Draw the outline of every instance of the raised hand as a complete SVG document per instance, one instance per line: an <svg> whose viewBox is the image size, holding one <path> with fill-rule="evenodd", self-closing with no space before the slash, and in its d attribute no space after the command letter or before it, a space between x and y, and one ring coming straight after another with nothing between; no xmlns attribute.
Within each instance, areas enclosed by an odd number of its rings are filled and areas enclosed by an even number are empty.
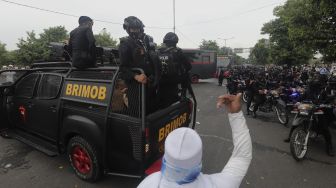
<svg viewBox="0 0 336 188"><path fill-rule="evenodd" d="M217 102L217 108L219 108L223 106L224 104L229 113L239 113L237 112L241 111L241 93L240 93L236 95L231 95L227 94L219 96Z"/></svg>

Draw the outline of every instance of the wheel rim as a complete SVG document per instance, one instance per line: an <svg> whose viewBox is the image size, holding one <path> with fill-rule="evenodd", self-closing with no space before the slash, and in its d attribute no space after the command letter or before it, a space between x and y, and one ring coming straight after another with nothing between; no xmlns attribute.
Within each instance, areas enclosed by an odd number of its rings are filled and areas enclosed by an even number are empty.
<svg viewBox="0 0 336 188"><path fill-rule="evenodd" d="M243 101L246 102L247 102L247 96L245 92L244 91L243 97Z"/></svg>
<svg viewBox="0 0 336 188"><path fill-rule="evenodd" d="M299 158L303 158L305 156L307 149L306 144L305 146L305 141L306 135L305 131L301 130L300 131L299 130L295 136L294 142L293 145L294 143L294 147L295 155Z"/></svg>
<svg viewBox="0 0 336 188"><path fill-rule="evenodd" d="M287 119L286 114L281 108L275 107L275 110L278 117L278 119L282 124L286 123L286 117Z"/></svg>
<svg viewBox="0 0 336 188"><path fill-rule="evenodd" d="M85 174L89 173L91 171L92 165L92 161L86 150L80 146L75 146L73 149L71 154L72 162L74 165L74 166L80 173Z"/></svg>
<svg viewBox="0 0 336 188"><path fill-rule="evenodd" d="M254 111L254 104L251 104L249 108L250 111Z"/></svg>
<svg viewBox="0 0 336 188"><path fill-rule="evenodd" d="M197 83L198 81L198 77L196 76L192 76L192 78L191 78L193 83Z"/></svg>

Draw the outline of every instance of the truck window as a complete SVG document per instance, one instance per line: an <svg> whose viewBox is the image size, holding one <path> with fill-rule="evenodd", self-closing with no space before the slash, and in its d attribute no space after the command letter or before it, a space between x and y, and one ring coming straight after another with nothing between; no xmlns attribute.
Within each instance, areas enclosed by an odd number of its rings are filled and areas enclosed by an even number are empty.
<svg viewBox="0 0 336 188"><path fill-rule="evenodd" d="M205 63L210 63L210 56L202 56L202 62Z"/></svg>
<svg viewBox="0 0 336 188"><path fill-rule="evenodd" d="M24 78L17 84L15 93L17 97L28 98L32 98L33 95L36 82L39 76L38 74L30 74Z"/></svg>
<svg viewBox="0 0 336 188"><path fill-rule="evenodd" d="M42 78L40 84L38 92L38 98L43 99L51 99L56 98L60 90L62 79L62 77L57 75L44 74Z"/></svg>

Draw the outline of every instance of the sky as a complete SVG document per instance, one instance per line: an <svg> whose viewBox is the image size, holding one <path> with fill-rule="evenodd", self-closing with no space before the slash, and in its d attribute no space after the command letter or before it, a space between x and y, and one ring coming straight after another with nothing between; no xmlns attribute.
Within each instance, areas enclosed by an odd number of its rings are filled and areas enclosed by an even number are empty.
<svg viewBox="0 0 336 188"><path fill-rule="evenodd" d="M99 33L105 28L113 38L118 39L128 34L122 27L123 19L129 16L135 16L142 20L145 26L145 32L153 37L155 42L158 44L162 43L162 39L167 32L173 31L173 0L97 0L93 1L85 0L0 0L0 19L1 23L0 36L0 42L7 44L7 49L11 50L16 49L16 44L19 38L26 38L26 32L34 30L37 33L41 33L44 29L55 26L64 26L69 31L78 26L78 16L84 15L89 16L95 20L93 28L94 33ZM226 46L233 48L252 48L259 39L269 37L265 35L261 35L260 31L264 23L274 19L273 10L276 6L283 4L286 0L175 0L175 17L176 33L179 37L179 41L178 46L182 48L198 48L202 40L216 40L220 46L224 46L226 39ZM69 16L48 12L8 3L8 1L58 12L73 15ZM243 57L248 54L242 54Z"/></svg>

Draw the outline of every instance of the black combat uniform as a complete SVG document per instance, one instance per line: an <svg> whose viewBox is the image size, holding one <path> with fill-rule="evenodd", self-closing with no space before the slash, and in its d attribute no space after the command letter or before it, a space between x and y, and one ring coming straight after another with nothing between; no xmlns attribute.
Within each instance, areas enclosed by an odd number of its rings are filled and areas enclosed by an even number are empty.
<svg viewBox="0 0 336 188"><path fill-rule="evenodd" d="M157 109L156 102L157 104L156 91L156 85L158 77L156 76L159 69L157 65L157 59L154 52L150 50L148 45L146 45L146 36L143 32L143 28L144 26L140 20L134 16L130 16L124 20L124 28L126 29L130 36L125 37L120 39L119 53L120 59L120 70L123 78L128 86L127 95L129 99L129 108L133 111L132 115L138 115L140 104L139 92L137 89L139 85L134 78L140 72L136 72L132 69L137 68L142 69L147 77L146 92L146 113L148 114L153 112ZM129 33L129 27L140 28L140 33Z"/></svg>
<svg viewBox="0 0 336 188"><path fill-rule="evenodd" d="M191 64L189 60L183 53L181 49L176 46L178 42L178 36L174 33L170 32L165 35L163 40L164 46L158 50L162 70L161 75L160 83L158 89L159 108L165 108L176 102L180 99L179 94L179 89L180 91L179 85L181 85L182 90L186 90L186 89L190 83L189 75L188 73L191 69Z"/></svg>
<svg viewBox="0 0 336 188"><path fill-rule="evenodd" d="M69 44L68 48L72 57L73 66L81 69L85 68L94 67L96 66L96 52L95 39L90 24L86 24L89 22L93 23L91 18L85 16L81 16L79 20L79 26L75 29L70 32L70 37Z"/></svg>

